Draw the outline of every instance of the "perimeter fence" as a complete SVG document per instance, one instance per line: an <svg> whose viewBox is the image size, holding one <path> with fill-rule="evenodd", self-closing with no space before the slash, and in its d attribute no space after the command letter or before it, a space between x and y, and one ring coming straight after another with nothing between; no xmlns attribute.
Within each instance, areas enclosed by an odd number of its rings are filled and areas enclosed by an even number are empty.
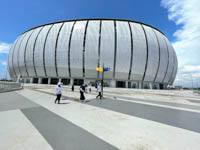
<svg viewBox="0 0 200 150"><path fill-rule="evenodd" d="M21 83L11 82L0 81L0 92L4 92L16 90L22 89L22 84Z"/></svg>

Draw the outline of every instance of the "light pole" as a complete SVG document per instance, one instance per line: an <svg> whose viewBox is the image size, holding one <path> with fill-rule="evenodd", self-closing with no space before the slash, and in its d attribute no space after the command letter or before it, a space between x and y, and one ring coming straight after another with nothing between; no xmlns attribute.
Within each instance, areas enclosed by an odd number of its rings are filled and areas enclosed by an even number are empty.
<svg viewBox="0 0 200 150"><path fill-rule="evenodd" d="M104 64L103 62L103 66L102 77L102 98L103 96L103 90L104 84L103 86L104 82L103 84L104 76Z"/></svg>

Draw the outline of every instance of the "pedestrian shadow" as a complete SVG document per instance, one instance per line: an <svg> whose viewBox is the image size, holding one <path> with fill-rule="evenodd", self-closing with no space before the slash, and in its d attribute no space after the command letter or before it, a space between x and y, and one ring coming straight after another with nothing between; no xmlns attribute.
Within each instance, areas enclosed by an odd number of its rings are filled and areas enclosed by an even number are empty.
<svg viewBox="0 0 200 150"><path fill-rule="evenodd" d="M70 100L66 98L60 100L64 101L68 100Z"/></svg>
<svg viewBox="0 0 200 150"><path fill-rule="evenodd" d="M85 100L85 102L90 102L90 100Z"/></svg>
<svg viewBox="0 0 200 150"><path fill-rule="evenodd" d="M85 100L83 101L79 100L79 102L86 103L91 101L89 100Z"/></svg>
<svg viewBox="0 0 200 150"><path fill-rule="evenodd" d="M70 104L70 102L66 103L59 103L60 104ZM57 104L58 104L58 103L57 103Z"/></svg>

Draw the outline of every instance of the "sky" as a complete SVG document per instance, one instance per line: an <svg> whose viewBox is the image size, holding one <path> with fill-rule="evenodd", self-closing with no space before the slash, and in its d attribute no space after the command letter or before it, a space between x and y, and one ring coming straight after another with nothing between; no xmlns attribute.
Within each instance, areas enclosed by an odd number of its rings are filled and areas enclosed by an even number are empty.
<svg viewBox="0 0 200 150"><path fill-rule="evenodd" d="M7 58L10 46L21 33L33 27L51 22L71 19L84 18L117 18L134 20L143 22L151 25L161 30L167 37L172 44L177 54L179 66L177 76L174 85L193 86L200 86L200 14L200 0L127 0L41 0L19 0L15 1L7 0L5 1L1 1L0 10L0 78L4 78L6 75Z"/></svg>

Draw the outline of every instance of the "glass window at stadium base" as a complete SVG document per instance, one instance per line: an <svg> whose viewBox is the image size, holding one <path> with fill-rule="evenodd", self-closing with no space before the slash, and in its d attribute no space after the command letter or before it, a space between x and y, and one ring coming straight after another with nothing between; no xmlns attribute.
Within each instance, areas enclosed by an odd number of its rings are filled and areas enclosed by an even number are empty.
<svg viewBox="0 0 200 150"><path fill-rule="evenodd" d="M172 85L175 79L177 73L178 63L176 54L172 46L166 37L161 31L150 25L140 22L130 20L114 19L101 19L78 19L55 22L35 27L21 34L16 40L11 47L8 58L8 66L10 77L15 81L19 81L43 84L55 84L60 81L67 85L68 84L80 85L86 82L86 84L101 80L102 76L102 72L97 72L95 68L104 66L110 68L110 70L104 73L104 82L106 86L115 87L140 88L165 89L168 85Z"/></svg>

